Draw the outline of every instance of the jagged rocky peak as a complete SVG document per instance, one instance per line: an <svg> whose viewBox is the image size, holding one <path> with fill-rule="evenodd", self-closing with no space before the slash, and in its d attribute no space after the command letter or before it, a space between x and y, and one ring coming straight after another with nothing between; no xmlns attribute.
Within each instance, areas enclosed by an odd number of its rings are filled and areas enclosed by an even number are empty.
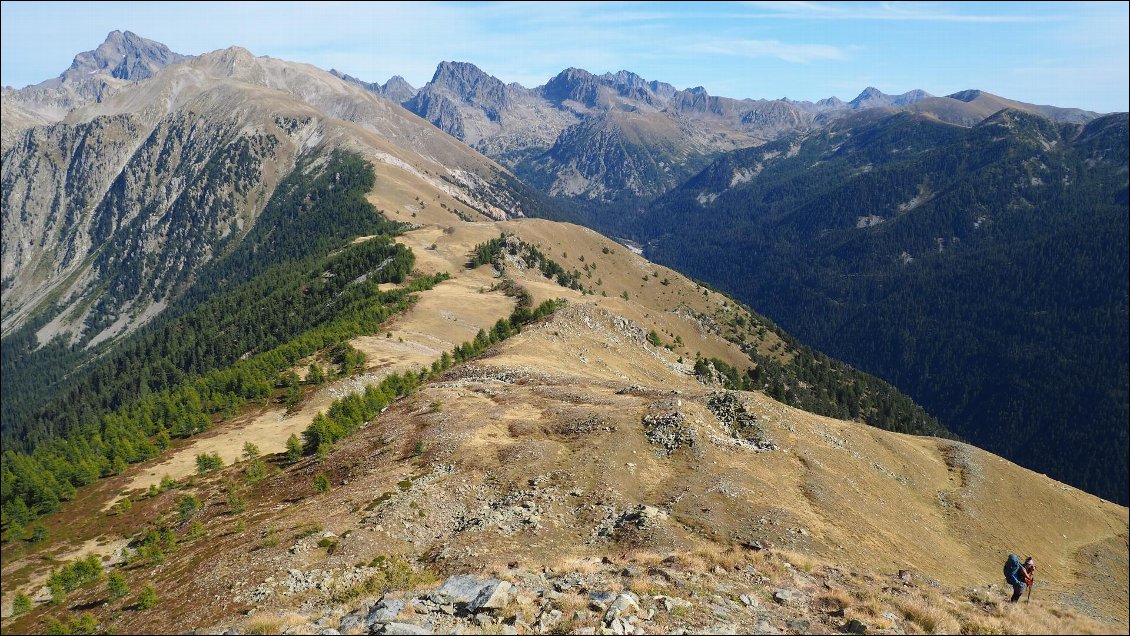
<svg viewBox="0 0 1130 636"><path fill-rule="evenodd" d="M668 100L678 91L673 85L663 82L653 80L647 84L652 92L662 99Z"/></svg>
<svg viewBox="0 0 1130 636"><path fill-rule="evenodd" d="M855 109L874 107L881 105L889 96L885 94L877 88L868 86L857 97L848 103Z"/></svg>
<svg viewBox="0 0 1130 636"><path fill-rule="evenodd" d="M444 88L462 96L480 96L486 93L497 93L501 95L505 90L505 84L500 80L486 73L473 64L465 62L445 61L439 64L430 83L431 86Z"/></svg>
<svg viewBox="0 0 1130 636"><path fill-rule="evenodd" d="M650 87L646 81L635 73L625 70L621 70L615 73L606 73L600 78L616 86L622 86L633 89L650 90Z"/></svg>
<svg viewBox="0 0 1130 636"><path fill-rule="evenodd" d="M166 45L139 36L129 31L124 32L115 30L109 33L105 41L94 50L80 53L75 57L71 66L64 75L88 75L100 72L105 72L116 78L127 80L139 80L148 78L166 66L183 61L191 57L171 51Z"/></svg>
<svg viewBox="0 0 1130 636"><path fill-rule="evenodd" d="M394 75L380 87L380 93L387 98L398 103L406 101L415 96L418 91L412 85L399 75Z"/></svg>
<svg viewBox="0 0 1130 636"><path fill-rule="evenodd" d="M614 90L621 96L632 100L654 105L659 101L666 100L657 100L648 82L638 75L630 71L622 70L615 73L606 73L599 77L600 81Z"/></svg>
<svg viewBox="0 0 1130 636"><path fill-rule="evenodd" d="M599 81L594 75L583 69L570 68L563 71L551 79L541 89L542 94L545 98L558 103L568 100L574 101L592 107L598 103L599 91Z"/></svg>

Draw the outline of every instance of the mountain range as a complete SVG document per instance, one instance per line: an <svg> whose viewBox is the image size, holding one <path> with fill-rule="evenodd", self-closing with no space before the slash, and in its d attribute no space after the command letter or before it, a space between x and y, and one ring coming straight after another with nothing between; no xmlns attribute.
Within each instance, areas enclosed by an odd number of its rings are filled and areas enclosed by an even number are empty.
<svg viewBox="0 0 1130 636"><path fill-rule="evenodd" d="M970 125L1007 106L1036 113L1058 121L1083 123L1098 115L1087 111L1018 103L978 91L966 91L939 98L920 90L890 96L870 86L848 103L833 97L817 101L735 99L710 95L702 86L681 90L663 82L646 80L629 71L597 75L571 67L534 89L504 82L465 62L442 62L429 82L417 92L397 77L390 80L396 92L346 76L342 77L397 101L451 135L513 170L516 175L551 195L604 203L634 203L651 199L685 181L721 152L757 145L786 133L815 129L849 113L875 109L912 109L949 122Z"/></svg>
<svg viewBox="0 0 1130 636"><path fill-rule="evenodd" d="M536 89L501 82L468 63L445 62L420 90L397 77L381 84L233 48L187 57L131 33L115 32L54 81L3 93L2 237L4 632L230 630L248 633L639 632L1126 631L1130 522L1125 500L1126 318L1126 115L1027 105L982 93L886 95L869 88L853 101L731 100L622 73L598 75L570 68ZM1004 601L999 566L1009 550L1040 556L1039 600L1018 613ZM581 220L619 240L559 219Z"/></svg>

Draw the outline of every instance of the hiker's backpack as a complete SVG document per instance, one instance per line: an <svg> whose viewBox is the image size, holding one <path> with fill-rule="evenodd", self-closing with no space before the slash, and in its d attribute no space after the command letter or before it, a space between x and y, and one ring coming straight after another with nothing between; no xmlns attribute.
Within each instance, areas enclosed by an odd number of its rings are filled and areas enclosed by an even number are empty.
<svg viewBox="0 0 1130 636"><path fill-rule="evenodd" d="M1010 554L1007 559L1004 565L1003 572L1006 579L1010 579L1015 576L1021 566L1021 562L1019 558L1016 554Z"/></svg>

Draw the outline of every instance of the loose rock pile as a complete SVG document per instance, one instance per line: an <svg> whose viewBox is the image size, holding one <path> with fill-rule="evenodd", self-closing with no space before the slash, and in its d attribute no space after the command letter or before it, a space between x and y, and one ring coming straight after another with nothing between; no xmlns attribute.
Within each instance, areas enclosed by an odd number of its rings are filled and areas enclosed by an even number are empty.
<svg viewBox="0 0 1130 636"><path fill-rule="evenodd" d="M778 450L777 445L766 438L765 428L753 414L749 413L744 404L737 393L729 391L712 392L707 398L707 406L727 432L735 439L743 443L745 447L760 451Z"/></svg>
<svg viewBox="0 0 1130 636"><path fill-rule="evenodd" d="M687 417L680 411L671 411L663 413L655 413L644 416L642 421L645 434L649 441L659 447L656 451L657 455L664 457L682 447L692 447L695 443L695 433L687 424Z"/></svg>

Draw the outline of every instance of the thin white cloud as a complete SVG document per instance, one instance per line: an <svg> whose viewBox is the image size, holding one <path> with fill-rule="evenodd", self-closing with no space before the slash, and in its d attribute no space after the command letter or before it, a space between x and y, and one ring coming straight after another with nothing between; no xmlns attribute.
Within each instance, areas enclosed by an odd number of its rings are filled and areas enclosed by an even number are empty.
<svg viewBox="0 0 1130 636"><path fill-rule="evenodd" d="M790 63L805 64L820 61L848 59L847 52L839 47L823 44L795 44L772 40L741 39L706 43L687 47L688 51L700 53L737 56L753 58L773 57Z"/></svg>
<svg viewBox="0 0 1130 636"><path fill-rule="evenodd" d="M733 17L833 20L906 21L927 22L1002 23L1027 23L1057 21L1060 17L1047 15L992 13L969 14L946 10L950 5L933 3L894 2L833 4L814 2L746 2L742 4L762 11L755 14L738 14Z"/></svg>

